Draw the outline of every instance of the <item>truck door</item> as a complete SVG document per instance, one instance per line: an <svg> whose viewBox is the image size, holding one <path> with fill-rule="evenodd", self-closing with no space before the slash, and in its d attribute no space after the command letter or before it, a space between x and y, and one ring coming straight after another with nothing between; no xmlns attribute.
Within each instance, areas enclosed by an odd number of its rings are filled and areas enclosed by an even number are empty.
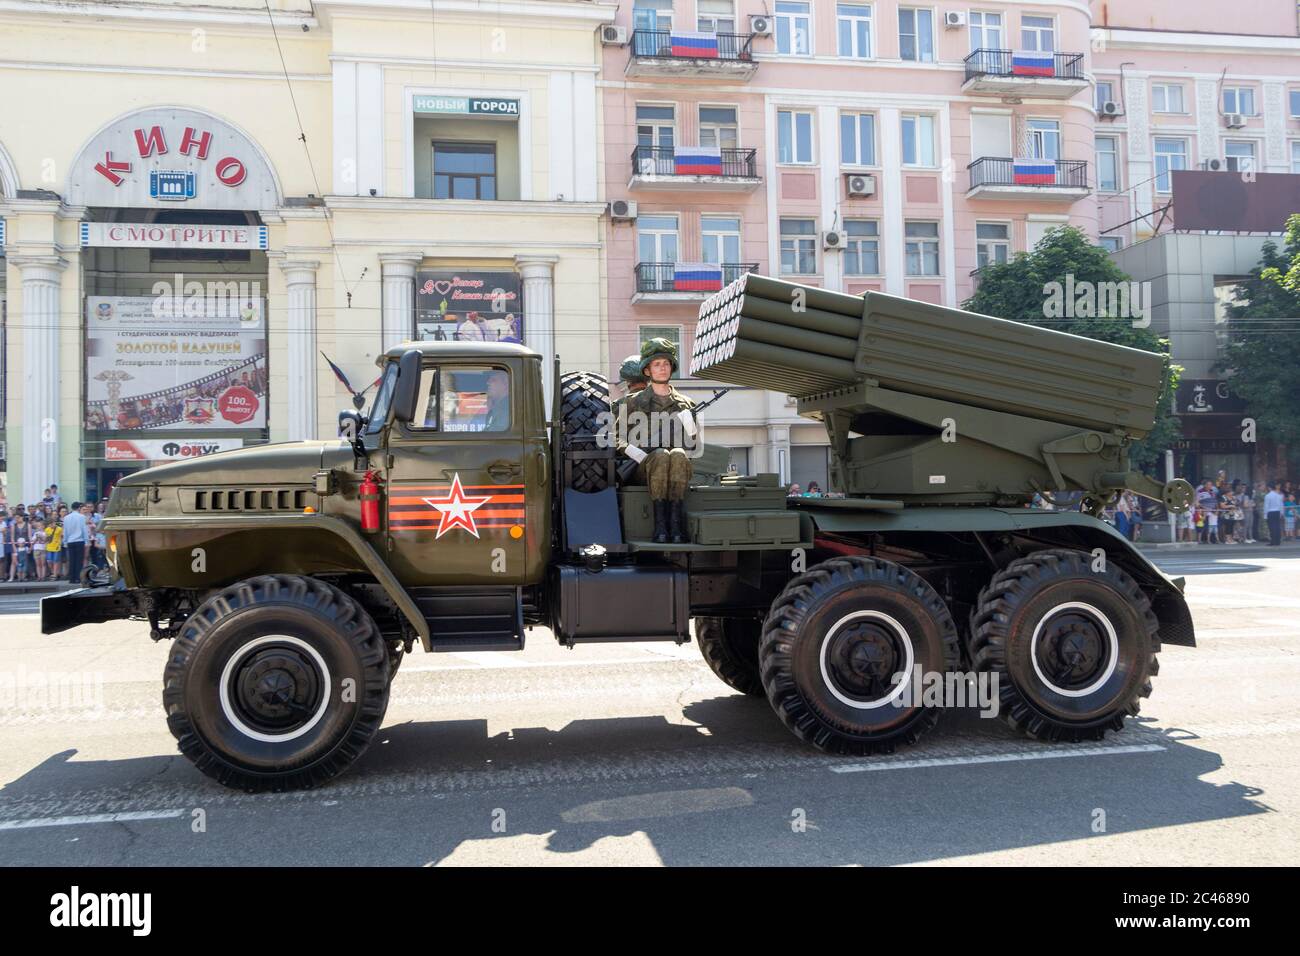
<svg viewBox="0 0 1300 956"><path fill-rule="evenodd" d="M516 585L525 572L525 497L519 384L510 365L487 362L446 362L422 369L420 401L412 423L390 428L385 489L389 562L399 579L408 586Z"/></svg>

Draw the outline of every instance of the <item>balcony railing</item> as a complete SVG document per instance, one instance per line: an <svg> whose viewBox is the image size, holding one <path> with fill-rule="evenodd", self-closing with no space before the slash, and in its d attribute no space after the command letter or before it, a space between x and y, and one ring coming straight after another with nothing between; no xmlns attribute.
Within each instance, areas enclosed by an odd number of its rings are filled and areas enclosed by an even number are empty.
<svg viewBox="0 0 1300 956"><path fill-rule="evenodd" d="M709 155L690 147L677 148L669 147L637 146L632 153L632 176L681 176L704 175L735 179L757 178L756 149L726 148L712 151Z"/></svg>
<svg viewBox="0 0 1300 956"><path fill-rule="evenodd" d="M971 189L983 186L1009 186L1043 188L1061 187L1075 189L1089 189L1087 161L1057 160L1033 160L1031 164L1009 158L982 157L968 165Z"/></svg>
<svg viewBox="0 0 1300 956"><path fill-rule="evenodd" d="M1082 53L1052 53L1050 72L1044 64L1035 58L1026 58L1015 51L994 49L978 49L965 58L965 80L985 76L1002 77L1018 77L1026 79L1063 79L1085 81ZM1041 55L1045 61L1048 54Z"/></svg>
<svg viewBox="0 0 1300 956"><path fill-rule="evenodd" d="M631 39L631 54L636 57L676 60L687 59L691 60L752 61L752 34L721 33L701 35L697 34L674 34L670 31L647 30L639 29L633 32Z"/></svg>
<svg viewBox="0 0 1300 956"><path fill-rule="evenodd" d="M636 265L636 292L640 294L696 293L709 294L716 291L743 275L757 270L758 263L720 263L721 282L701 281L698 270L684 268L682 263L672 262L641 262Z"/></svg>

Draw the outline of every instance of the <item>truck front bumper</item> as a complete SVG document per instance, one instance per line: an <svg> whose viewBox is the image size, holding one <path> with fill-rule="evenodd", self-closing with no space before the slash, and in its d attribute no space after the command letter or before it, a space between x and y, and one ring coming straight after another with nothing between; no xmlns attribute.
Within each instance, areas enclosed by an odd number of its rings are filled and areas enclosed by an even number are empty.
<svg viewBox="0 0 1300 956"><path fill-rule="evenodd" d="M40 602L41 632L45 634L55 634L81 625L123 619L142 612L138 593L126 589L119 580L115 585L77 589L43 597Z"/></svg>

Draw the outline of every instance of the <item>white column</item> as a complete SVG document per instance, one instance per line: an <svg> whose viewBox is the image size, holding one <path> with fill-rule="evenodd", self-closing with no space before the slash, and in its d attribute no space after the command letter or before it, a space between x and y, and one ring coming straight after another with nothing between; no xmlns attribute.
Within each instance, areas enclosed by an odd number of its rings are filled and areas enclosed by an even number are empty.
<svg viewBox="0 0 1300 956"><path fill-rule="evenodd" d="M385 352L389 349L413 338L414 309L415 295L414 281L417 268L422 260L421 254L406 252L380 253L382 281L382 347Z"/></svg>
<svg viewBox="0 0 1300 956"><path fill-rule="evenodd" d="M61 273L69 263L57 255L11 256L10 261L20 270L22 279L22 318L24 350L22 436L22 487L10 495L12 501L33 500L52 482L68 488L81 488L80 475L74 480L61 480L58 470L59 398L61 379L59 350Z"/></svg>
<svg viewBox="0 0 1300 956"><path fill-rule="evenodd" d="M554 358L557 351L554 308L554 270L559 256L549 255L516 256L515 262L522 278L524 314L524 343L542 355L542 379L548 417L554 388Z"/></svg>
<svg viewBox="0 0 1300 956"><path fill-rule="evenodd" d="M286 339L287 400L286 438L290 441L311 440L317 438L317 322L316 279L320 261L302 260L280 260L279 265L285 275L287 303Z"/></svg>

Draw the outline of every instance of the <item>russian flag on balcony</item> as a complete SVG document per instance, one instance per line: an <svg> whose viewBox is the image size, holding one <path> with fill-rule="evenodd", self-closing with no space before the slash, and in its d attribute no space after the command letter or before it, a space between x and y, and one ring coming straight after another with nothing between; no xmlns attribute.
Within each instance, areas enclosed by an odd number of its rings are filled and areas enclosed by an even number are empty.
<svg viewBox="0 0 1300 956"><path fill-rule="evenodd" d="M1018 185L1053 185L1056 181L1056 166L1054 160L1032 159L1013 159L1013 184Z"/></svg>
<svg viewBox="0 0 1300 956"><path fill-rule="evenodd" d="M1054 53L1050 51L1032 51L1018 50L1012 52L1012 74L1016 76L1045 77L1051 77L1055 76L1054 59Z"/></svg>
<svg viewBox="0 0 1300 956"><path fill-rule="evenodd" d="M722 161L720 148L703 146L676 146L674 150L674 174L679 175L722 175Z"/></svg>
<svg viewBox="0 0 1300 956"><path fill-rule="evenodd" d="M702 58L719 58L718 39L715 33L691 32L673 32L670 36L671 52L673 57Z"/></svg>
<svg viewBox="0 0 1300 956"><path fill-rule="evenodd" d="M722 267L718 264L693 262L689 263L679 262L674 264L674 292L716 292L722 289Z"/></svg>

